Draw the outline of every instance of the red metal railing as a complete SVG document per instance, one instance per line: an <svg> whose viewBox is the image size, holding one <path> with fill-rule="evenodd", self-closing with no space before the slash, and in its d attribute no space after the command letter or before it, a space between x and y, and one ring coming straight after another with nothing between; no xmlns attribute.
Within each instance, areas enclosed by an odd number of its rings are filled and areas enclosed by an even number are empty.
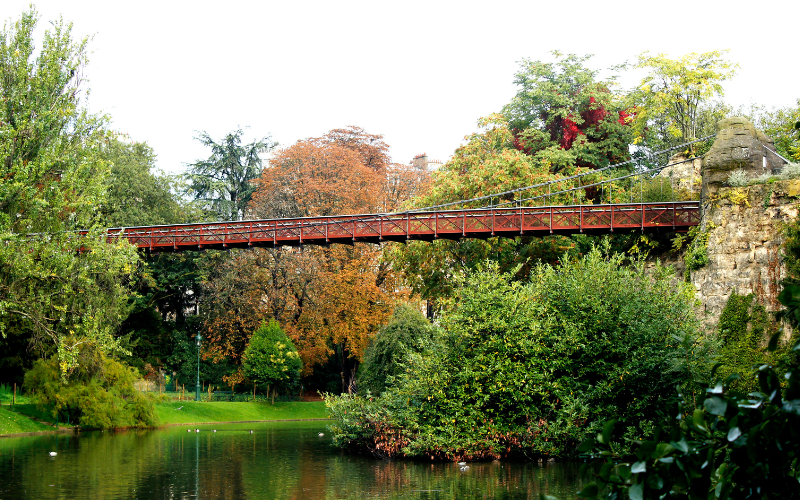
<svg viewBox="0 0 800 500"><path fill-rule="evenodd" d="M326 245L330 243L342 243L446 239L504 237L523 235L533 235L667 230L685 230L700 223L699 202L665 202L659 203L471 209L393 214L375 214L191 224L108 229L109 240L125 238L140 248L155 251L209 248L296 246L307 244Z"/></svg>

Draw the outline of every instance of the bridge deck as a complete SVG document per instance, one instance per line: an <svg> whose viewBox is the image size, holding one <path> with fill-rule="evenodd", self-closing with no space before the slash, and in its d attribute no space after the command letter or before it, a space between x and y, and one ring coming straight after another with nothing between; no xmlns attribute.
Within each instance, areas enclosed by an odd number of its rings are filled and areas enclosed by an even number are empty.
<svg viewBox="0 0 800 500"><path fill-rule="evenodd" d="M663 202L659 203L471 209L393 214L368 214L269 220L205 223L108 229L109 239L125 238L140 248L152 251L215 248L295 246L307 244L323 245L339 243L395 241L503 237L526 235L623 232L636 230L645 231L662 231L685 230L700 223L699 202Z"/></svg>

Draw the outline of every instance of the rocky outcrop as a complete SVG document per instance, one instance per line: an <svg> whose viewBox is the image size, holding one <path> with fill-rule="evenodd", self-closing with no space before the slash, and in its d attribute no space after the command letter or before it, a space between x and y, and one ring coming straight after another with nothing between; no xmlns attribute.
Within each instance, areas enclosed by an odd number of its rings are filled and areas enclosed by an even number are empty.
<svg viewBox="0 0 800 500"><path fill-rule="evenodd" d="M742 169L750 179L765 174L771 174L783 168L784 162L772 152L775 152L774 142L762 132L756 129L747 119L740 117L732 117L720 121L717 125L717 136L712 147L704 157L702 171L702 197L712 196L725 186L731 171Z"/></svg>

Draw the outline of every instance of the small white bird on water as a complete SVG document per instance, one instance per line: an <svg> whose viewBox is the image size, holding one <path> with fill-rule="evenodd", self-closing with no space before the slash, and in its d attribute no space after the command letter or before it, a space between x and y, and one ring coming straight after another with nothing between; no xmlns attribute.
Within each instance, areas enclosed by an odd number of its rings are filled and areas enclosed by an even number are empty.
<svg viewBox="0 0 800 500"><path fill-rule="evenodd" d="M323 437L324 435L325 434L321 432L317 435L320 437Z"/></svg>
<svg viewBox="0 0 800 500"><path fill-rule="evenodd" d="M198 433L200 432L199 429L195 429L195 432Z"/></svg>
<svg viewBox="0 0 800 500"><path fill-rule="evenodd" d="M57 454L57 452L52 451L48 453L50 454L49 455L52 457L52 456L56 456Z"/></svg>
<svg viewBox="0 0 800 500"><path fill-rule="evenodd" d="M177 408L176 409L176 410L180 410L184 407L182 406Z"/></svg>

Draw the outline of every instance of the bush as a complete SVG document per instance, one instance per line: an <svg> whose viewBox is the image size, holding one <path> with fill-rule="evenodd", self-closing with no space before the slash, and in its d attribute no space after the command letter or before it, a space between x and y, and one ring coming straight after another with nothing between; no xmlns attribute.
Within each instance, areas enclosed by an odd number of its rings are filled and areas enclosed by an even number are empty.
<svg viewBox="0 0 800 500"><path fill-rule="evenodd" d="M358 385L359 391L368 391L373 394L378 395L384 391L388 382L401 373L406 359L411 353L420 352L431 339L433 328L423 314L411 305L403 304L396 309L388 324L379 331L365 350L363 359L358 374Z"/></svg>
<svg viewBox="0 0 800 500"><path fill-rule="evenodd" d="M746 393L758 390L757 378L749 371L753 366L766 364L774 366L779 375L783 376L796 358L787 345L770 352L764 349L769 338L779 330L779 324L766 309L763 305L754 302L755 295L751 294L744 296L732 292L720 316L718 327L719 337L722 341L722 346L715 361L719 364L717 372L721 379L725 379L734 374L742 374L735 380L730 382L730 388Z"/></svg>
<svg viewBox="0 0 800 500"><path fill-rule="evenodd" d="M626 498L637 500L670 498L683 499L717 498L800 498L800 381L798 375L800 344L793 341L781 357L786 373L781 377L772 365L758 364L751 368L757 378L759 392L746 393L734 390L732 384L740 377L736 373L708 387L698 407L685 409L681 393L674 400L676 404L648 438L637 442L631 453L619 453L613 442L615 421L606 422L601 433L581 443L580 451L587 452L587 458L605 462L599 468L595 462L586 465L596 471L597 482L588 484L578 495L588 500ZM787 321L796 332L800 325L800 287L787 283L777 299L787 308L777 315ZM743 325L752 297L737 296L729 308L729 318L724 322L730 336L736 328L743 335ZM766 349L768 356L780 351L779 341L782 331L772 335Z"/></svg>
<svg viewBox="0 0 800 500"><path fill-rule="evenodd" d="M789 163L783 167L780 174L780 178L785 179L790 179L800 177L800 164L796 163Z"/></svg>
<svg viewBox="0 0 800 500"><path fill-rule="evenodd" d="M685 273L684 278L689 281L691 271L699 269L707 265L710 261L708 254L707 247L710 231L699 226L694 226L689 230L687 235L677 235L673 241L673 248L678 251L682 249L684 244L688 243L683 259L685 264Z"/></svg>
<svg viewBox="0 0 800 500"><path fill-rule="evenodd" d="M91 359L88 363L82 362L77 371L71 373L68 379L64 379L59 368L58 360L55 356L47 360L38 360L30 371L26 373L24 387L40 409L48 411L55 419L88 428L99 428L104 429L134 427L153 427L158 425L152 398L136 390L134 384L137 376L134 370L118 361L106 357L99 353L94 353L90 356L84 356L84 361ZM82 354L91 349L84 348Z"/></svg>
<svg viewBox="0 0 800 500"><path fill-rule="evenodd" d="M515 271L501 274L493 264L463 280L441 321L441 330L422 354L411 354L401 375L378 399L349 398L326 397L335 442L342 446L355 446L391 456L420 456L444 459L490 459L517 455L566 458L574 455L575 446L586 434L596 432L601 422L612 417L622 418L631 435L642 435L652 424L659 399L671 393L676 383L687 380L691 365L704 362L693 358L688 363L678 364L678 358L688 354L679 348L685 338L693 346L698 332L692 309L694 292L684 284L672 285L671 270L658 267L646 273L642 266L624 267L622 255L605 257L595 248L586 256L557 267L538 265L527 284L511 281Z"/></svg>
<svg viewBox="0 0 800 500"><path fill-rule="evenodd" d="M749 181L748 175L743 169L738 169L731 172L728 177L727 182L728 186L735 187L742 187L747 185Z"/></svg>

